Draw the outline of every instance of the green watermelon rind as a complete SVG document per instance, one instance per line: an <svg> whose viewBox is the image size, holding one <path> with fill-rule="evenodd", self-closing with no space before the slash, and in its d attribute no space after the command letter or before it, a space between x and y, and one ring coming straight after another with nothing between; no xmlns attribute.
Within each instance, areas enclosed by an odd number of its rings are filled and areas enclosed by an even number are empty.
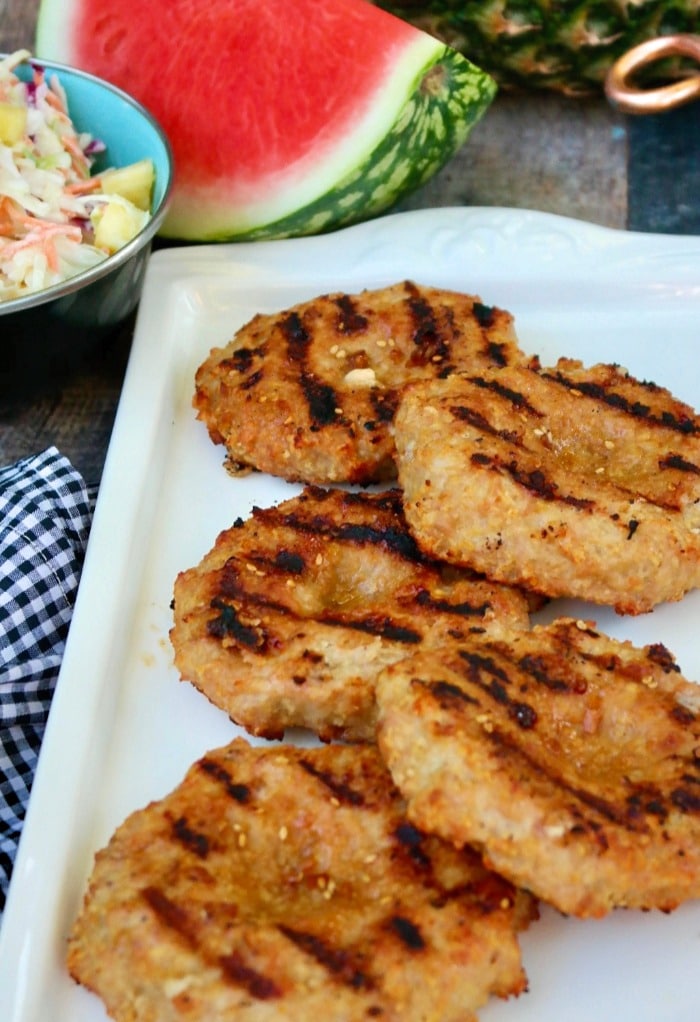
<svg viewBox="0 0 700 1022"><path fill-rule="evenodd" d="M373 150L329 190L292 213L272 222L241 231L228 229L196 234L204 241L234 241L269 240L329 232L377 216L425 183L454 156L493 101L497 90L495 81L457 52L446 46L441 46L434 53L433 58L417 72L409 96L392 125ZM182 219L171 237L180 237L187 228ZM443 82L432 89L427 83L442 76ZM174 228L166 223L164 235Z"/></svg>

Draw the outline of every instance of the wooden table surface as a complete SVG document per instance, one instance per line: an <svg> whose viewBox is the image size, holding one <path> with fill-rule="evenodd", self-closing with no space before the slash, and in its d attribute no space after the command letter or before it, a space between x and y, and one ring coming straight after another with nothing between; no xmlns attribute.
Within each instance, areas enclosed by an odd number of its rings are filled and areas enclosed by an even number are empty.
<svg viewBox="0 0 700 1022"><path fill-rule="evenodd" d="M603 97L574 101L551 93L500 94L459 154L436 177L402 204L402 209L459 205L531 208L582 219L618 229L700 234L700 109L697 104L658 116L626 117L610 107ZM55 444L93 486L99 483L128 358L131 335L131 324L90 358L71 378L38 397L21 399L9 394L0 394L0 466ZM0 0L0 53L22 47L33 49L38 0Z"/></svg>

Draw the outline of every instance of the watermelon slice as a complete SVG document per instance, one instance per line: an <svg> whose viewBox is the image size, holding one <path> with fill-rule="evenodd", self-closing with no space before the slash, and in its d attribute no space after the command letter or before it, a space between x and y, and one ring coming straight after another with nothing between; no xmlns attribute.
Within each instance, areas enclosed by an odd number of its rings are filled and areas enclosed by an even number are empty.
<svg viewBox="0 0 700 1022"><path fill-rule="evenodd" d="M168 133L175 154L176 179L171 210L161 233L188 240L236 240L320 233L379 214L428 179L454 154L493 99L496 86L490 77L441 42L363 0L144 0L41 0L35 49L37 57L71 64L112 81L146 105Z"/></svg>

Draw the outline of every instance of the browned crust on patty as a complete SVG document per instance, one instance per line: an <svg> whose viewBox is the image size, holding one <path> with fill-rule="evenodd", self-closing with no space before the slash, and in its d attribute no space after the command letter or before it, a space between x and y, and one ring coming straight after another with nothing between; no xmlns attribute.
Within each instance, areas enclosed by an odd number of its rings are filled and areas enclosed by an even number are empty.
<svg viewBox="0 0 700 1022"><path fill-rule="evenodd" d="M259 314L241 328L224 348L215 348L197 370L194 406L214 442L224 444L230 461L291 480L314 483L367 483L395 478L394 445L390 428L402 386L413 380L448 376L459 370L471 371L521 360L510 313L484 304L474 296L405 282L357 294L339 293L323 295L273 314Z"/></svg>
<svg viewBox="0 0 700 1022"><path fill-rule="evenodd" d="M407 799L409 816L417 826L460 845L468 843L480 850L491 867L568 914L599 917L615 907L673 909L683 900L700 897L700 687L684 679L669 652L660 643L639 649L599 633L591 623L562 618L552 624L492 639L474 636L430 656L418 654L388 668L377 681L379 747L398 786Z"/></svg>
<svg viewBox="0 0 700 1022"><path fill-rule="evenodd" d="M249 518L224 531L200 564L179 574L175 582L174 619L171 638L179 673L253 734L280 738L287 727L308 727L324 739L374 740L374 681L381 668L420 646L442 643L446 637L505 624L528 627L528 603L519 591L493 584L469 571L437 563L421 554L405 525L398 490L364 494L307 487L302 494L275 507L254 510Z"/></svg>
<svg viewBox="0 0 700 1022"><path fill-rule="evenodd" d="M324 1018L330 1022L378 1018L391 1022L466 1022L491 994L509 996L526 988L516 934L536 913L532 899L489 871L472 851L459 852L439 839L423 835L405 819L403 803L374 747L252 747L240 739L203 755L172 794L132 814L97 855L86 898L69 938L68 965L73 978L101 996L115 1022L172 1022L176 1017L198 1022Z"/></svg>
<svg viewBox="0 0 700 1022"><path fill-rule="evenodd" d="M394 422L400 479L408 525L423 549L433 556L472 567L499 581L532 589L551 597L569 596L613 606L620 612L634 614L647 611L660 602L678 600L700 581L700 421L693 410L661 388L632 379L616 366L584 367L567 359L551 369L512 367L412 386L405 394Z"/></svg>

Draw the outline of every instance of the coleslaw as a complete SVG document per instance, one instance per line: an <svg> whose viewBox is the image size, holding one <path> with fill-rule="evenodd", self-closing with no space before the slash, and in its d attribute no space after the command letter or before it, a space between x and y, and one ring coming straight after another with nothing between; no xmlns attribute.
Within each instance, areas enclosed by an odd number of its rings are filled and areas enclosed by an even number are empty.
<svg viewBox="0 0 700 1022"><path fill-rule="evenodd" d="M148 199L140 206L119 191L119 171L111 173L118 181L110 188L110 171L91 175L95 156L105 147L91 135L79 132L71 121L65 92L57 76L48 77L42 67L34 65L31 80L24 83L14 70L31 56L27 50L20 50L0 60L0 300L8 300L58 284L100 262L138 233L150 218L150 186L144 191ZM143 168L152 187L153 166Z"/></svg>

